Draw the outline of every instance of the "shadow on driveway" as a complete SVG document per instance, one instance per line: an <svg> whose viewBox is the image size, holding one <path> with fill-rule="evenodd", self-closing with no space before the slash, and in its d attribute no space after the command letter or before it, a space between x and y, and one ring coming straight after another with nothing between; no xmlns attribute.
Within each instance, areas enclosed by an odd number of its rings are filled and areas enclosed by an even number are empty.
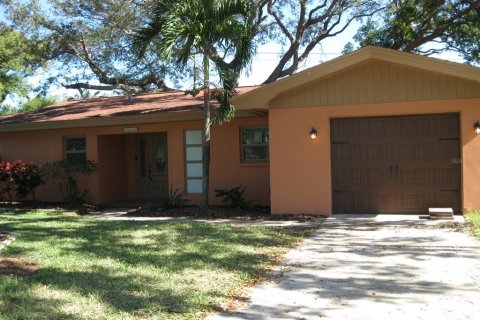
<svg viewBox="0 0 480 320"><path fill-rule="evenodd" d="M288 254L281 271L283 275L270 282L254 287L249 291L250 305L245 309L236 313L212 315L209 319L403 319L475 319L480 312L480 245L477 240L465 233L430 226L423 228L424 223L416 217L355 216L349 215L329 218L317 232L301 246Z"/></svg>

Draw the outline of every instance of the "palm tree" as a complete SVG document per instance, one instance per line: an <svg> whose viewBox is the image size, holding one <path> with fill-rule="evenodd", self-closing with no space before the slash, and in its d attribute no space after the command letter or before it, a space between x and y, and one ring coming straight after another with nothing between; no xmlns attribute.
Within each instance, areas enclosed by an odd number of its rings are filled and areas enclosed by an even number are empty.
<svg viewBox="0 0 480 320"><path fill-rule="evenodd" d="M173 61L182 67L186 66L190 58L196 54L201 54L203 59L204 122L202 162L203 166L202 207L208 207L210 152L210 128L212 121L210 103L211 96L210 85L210 61L213 61L218 71L220 81L224 89L220 95L216 95L221 103L221 111L214 116L215 123L220 123L231 118L232 114L228 99L233 94L234 86L241 70L249 65L254 53L253 40L256 32L251 21L253 14L253 2L249 0L161 0L156 3L150 23L138 32L136 42L137 46L143 54L150 43L156 42L153 49L159 51L161 57L169 61Z"/></svg>

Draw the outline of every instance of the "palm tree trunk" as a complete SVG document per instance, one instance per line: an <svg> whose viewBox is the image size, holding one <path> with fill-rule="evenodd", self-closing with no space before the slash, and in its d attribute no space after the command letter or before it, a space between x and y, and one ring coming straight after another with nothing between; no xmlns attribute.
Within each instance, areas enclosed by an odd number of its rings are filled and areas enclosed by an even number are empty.
<svg viewBox="0 0 480 320"><path fill-rule="evenodd" d="M210 104L209 63L209 58L207 54L204 54L203 60L204 74L204 129L203 140L202 157L203 167L202 204L201 202L202 207L206 209L208 206L209 184L209 177L210 155Z"/></svg>

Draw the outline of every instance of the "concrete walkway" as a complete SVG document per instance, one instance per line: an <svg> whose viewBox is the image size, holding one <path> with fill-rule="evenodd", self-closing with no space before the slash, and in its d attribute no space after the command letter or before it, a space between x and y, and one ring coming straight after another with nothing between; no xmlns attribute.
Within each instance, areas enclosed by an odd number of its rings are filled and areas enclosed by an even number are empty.
<svg viewBox="0 0 480 320"><path fill-rule="evenodd" d="M195 222L213 224L226 224L240 226L253 226L276 227L315 227L321 225L325 219L321 217L312 221L281 220L250 220L228 219L204 219L185 217L140 217L128 215L128 213L133 209L111 209L84 216L91 219L96 219L118 221L149 221L163 223L188 223Z"/></svg>
<svg viewBox="0 0 480 320"><path fill-rule="evenodd" d="M217 314L207 318L211 320L228 319L370 319L386 320L405 319L432 319L436 320L479 319L480 313L480 243L468 234L444 228L432 227L417 217L407 216L346 216L340 215L326 220L319 230L300 247L288 253L285 261L281 268L283 275L271 282L261 284L249 290L250 303L246 309L230 314Z"/></svg>

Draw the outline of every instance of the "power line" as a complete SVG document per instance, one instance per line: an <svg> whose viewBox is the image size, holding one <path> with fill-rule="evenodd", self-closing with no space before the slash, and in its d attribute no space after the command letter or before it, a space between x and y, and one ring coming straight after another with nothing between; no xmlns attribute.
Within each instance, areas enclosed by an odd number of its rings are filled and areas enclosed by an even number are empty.
<svg viewBox="0 0 480 320"><path fill-rule="evenodd" d="M311 52L307 55L342 55L342 53L326 52L327 53L321 52ZM264 51L260 51L256 53L258 54L275 55L281 55L285 53L283 52L272 52ZM302 55L304 53L299 53L299 55Z"/></svg>

